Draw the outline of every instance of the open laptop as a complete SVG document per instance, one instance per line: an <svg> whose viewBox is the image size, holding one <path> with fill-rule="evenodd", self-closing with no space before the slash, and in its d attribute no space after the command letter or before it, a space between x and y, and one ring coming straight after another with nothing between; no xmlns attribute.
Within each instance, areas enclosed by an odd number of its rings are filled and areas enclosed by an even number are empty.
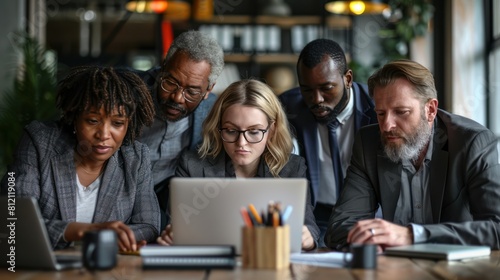
<svg viewBox="0 0 500 280"><path fill-rule="evenodd" d="M235 245L237 255L241 253L241 242L242 228L244 224L240 211L241 207L247 207L252 203L260 214L262 210L266 211L269 201L279 201L283 208L288 205L292 206L293 210L287 223L290 227L291 252L301 252L301 237L304 218L307 187L307 180L302 178L251 178L247 179L225 178L173 178L170 183L170 206L171 220L175 245Z"/></svg>
<svg viewBox="0 0 500 280"><path fill-rule="evenodd" d="M73 268L77 268L82 267L81 256L67 255L56 256L53 250L46 230L44 221L40 212L36 199L29 197L16 197L8 198L3 195L0 199L1 210L0 208L0 266L9 268L15 265L15 270L20 269L32 269L59 270Z"/></svg>

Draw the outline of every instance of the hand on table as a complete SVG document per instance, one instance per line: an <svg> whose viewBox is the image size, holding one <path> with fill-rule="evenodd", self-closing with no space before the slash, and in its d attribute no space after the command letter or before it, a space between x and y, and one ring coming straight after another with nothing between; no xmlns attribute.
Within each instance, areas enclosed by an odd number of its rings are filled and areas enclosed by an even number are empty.
<svg viewBox="0 0 500 280"><path fill-rule="evenodd" d="M404 245L409 245L413 243L413 235L411 229L407 227L394 224L382 219L369 219L367 220L358 221L349 232L347 238L347 242L352 244L353 243L376 244L380 245L379 250L388 247Z"/></svg>
<svg viewBox="0 0 500 280"><path fill-rule="evenodd" d="M173 243L173 238L172 225L170 224L165 227L165 228L157 239L157 243L163 245L172 245Z"/></svg>
<svg viewBox="0 0 500 280"><path fill-rule="evenodd" d="M120 221L109 221L111 222L95 223L80 223L76 222L68 224L68 225L64 233L64 236L67 241L74 241L81 240L84 235L86 231L109 229L115 231L117 235L118 243L119 250L123 252L136 251L147 243L145 240L140 241L136 241L135 236L133 232L127 225Z"/></svg>
<svg viewBox="0 0 500 280"><path fill-rule="evenodd" d="M306 251L315 249L315 243L313 238L307 226L303 225L302 230L302 244L301 246L303 250L307 250Z"/></svg>

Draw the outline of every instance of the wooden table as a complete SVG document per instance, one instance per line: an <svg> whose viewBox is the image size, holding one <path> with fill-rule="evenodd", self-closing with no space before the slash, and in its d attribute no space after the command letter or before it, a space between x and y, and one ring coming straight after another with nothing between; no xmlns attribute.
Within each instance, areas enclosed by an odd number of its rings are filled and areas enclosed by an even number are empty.
<svg viewBox="0 0 500 280"><path fill-rule="evenodd" d="M281 279L379 279L387 280L394 279L484 279L500 279L500 251L493 251L490 257L451 262L391 257L378 255L378 268L373 270L316 267L314 266L293 264L290 269L276 270L264 270L244 269L239 266L233 270L194 271L170 270L142 270L140 257L120 255L118 259L118 266L111 270L92 273L82 269L55 272L47 271L19 270L14 273L8 271L4 267L0 272L0 279L117 279L128 279L214 279L219 280L246 279L250 280Z"/></svg>

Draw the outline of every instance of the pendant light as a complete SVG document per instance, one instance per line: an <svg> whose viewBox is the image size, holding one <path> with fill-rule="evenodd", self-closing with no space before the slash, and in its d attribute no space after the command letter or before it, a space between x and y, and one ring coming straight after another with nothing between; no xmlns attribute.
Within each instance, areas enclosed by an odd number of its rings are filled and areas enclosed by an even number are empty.
<svg viewBox="0 0 500 280"><path fill-rule="evenodd" d="M390 9L389 5L380 0L378 1L332 1L325 4L325 9L329 12L336 14L358 15L367 14L380 14L385 11Z"/></svg>

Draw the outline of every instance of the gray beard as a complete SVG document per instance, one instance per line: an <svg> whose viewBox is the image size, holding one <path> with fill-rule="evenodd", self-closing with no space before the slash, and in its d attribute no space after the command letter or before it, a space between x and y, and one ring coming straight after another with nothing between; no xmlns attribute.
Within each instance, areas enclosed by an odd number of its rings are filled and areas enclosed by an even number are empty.
<svg viewBox="0 0 500 280"><path fill-rule="evenodd" d="M188 111L175 103L170 101L166 101L160 100L157 105L156 109L159 114L156 114L164 121L176 122L187 117L193 113L203 100L199 102L197 106L191 111ZM170 119L166 117L163 111L166 107L169 107L178 109L182 112L178 117L174 119Z"/></svg>
<svg viewBox="0 0 500 280"><path fill-rule="evenodd" d="M421 152L426 146L430 138L432 132L432 128L428 124L425 119L421 119L420 123L415 132L411 135L407 135L404 139L405 140L401 146L389 145L385 142L385 140L382 135L382 141L384 145L384 151L387 157L392 161L396 163L404 160L408 160L412 162L417 160Z"/></svg>

